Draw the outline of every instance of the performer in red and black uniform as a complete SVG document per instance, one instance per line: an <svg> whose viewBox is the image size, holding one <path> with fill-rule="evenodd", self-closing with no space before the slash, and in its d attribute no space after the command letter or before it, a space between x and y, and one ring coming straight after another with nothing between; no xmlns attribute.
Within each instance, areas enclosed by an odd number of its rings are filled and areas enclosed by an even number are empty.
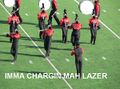
<svg viewBox="0 0 120 89"><path fill-rule="evenodd" d="M8 22L10 26L9 31L10 29L10 34L15 31L16 28L17 30L17 27L20 22L19 18L14 12L11 17L10 15L9 19L8 17ZM10 38L10 42L12 42L12 38Z"/></svg>
<svg viewBox="0 0 120 89"><path fill-rule="evenodd" d="M15 0L15 4L13 8L13 11L11 12L15 13L16 13L16 14L19 18L20 19L20 23L22 23L22 19L19 13L21 2L21 0Z"/></svg>
<svg viewBox="0 0 120 89"><path fill-rule="evenodd" d="M45 19L48 19L48 15L46 11L45 10L44 4L42 4L41 12L38 14L38 19L40 32L39 34L40 40L42 35L42 34L45 29L45 24L46 26L45 21Z"/></svg>
<svg viewBox="0 0 120 89"><path fill-rule="evenodd" d="M95 45L96 40L97 30L101 28L100 27L99 21L97 17L98 16L93 16L89 21L90 30L91 34L91 39L90 43L94 45Z"/></svg>
<svg viewBox="0 0 120 89"><path fill-rule="evenodd" d="M60 24L60 22L56 14L57 9L58 11L58 6L56 0L52 0L51 2L52 6L52 9L49 16L48 25L52 24L52 20L53 16L56 21L59 26Z"/></svg>
<svg viewBox="0 0 120 89"><path fill-rule="evenodd" d="M72 56L75 55L75 61L77 74L79 77L77 78L81 78L82 76L82 54L84 53L84 49L79 46L79 44L76 44L71 53Z"/></svg>
<svg viewBox="0 0 120 89"><path fill-rule="evenodd" d="M16 31L10 34L11 35L6 35L13 39L12 45L11 46L11 50L10 51L13 57L12 63L13 61L14 63L17 59L18 47L18 40L19 40L21 36L19 32L16 30Z"/></svg>
<svg viewBox="0 0 120 89"><path fill-rule="evenodd" d="M79 44L80 35L80 31L82 27L82 24L78 22L78 15L76 13L75 21L76 22L72 23L71 27L73 30L71 36L71 41L73 46L75 46L78 42Z"/></svg>
<svg viewBox="0 0 120 89"><path fill-rule="evenodd" d="M65 8L64 11L64 16L61 20L60 23L62 30L62 42L65 43L67 42L67 36L68 28L70 23L70 19L67 17L67 13Z"/></svg>
<svg viewBox="0 0 120 89"><path fill-rule="evenodd" d="M100 15L100 5L99 0L95 0L94 3L93 15L97 16L98 18Z"/></svg>
<svg viewBox="0 0 120 89"><path fill-rule="evenodd" d="M54 31L51 26L52 25L49 25L47 30L45 30L43 34L44 38L44 48L46 51L46 56L45 54L46 57L50 55L51 40L54 32Z"/></svg>

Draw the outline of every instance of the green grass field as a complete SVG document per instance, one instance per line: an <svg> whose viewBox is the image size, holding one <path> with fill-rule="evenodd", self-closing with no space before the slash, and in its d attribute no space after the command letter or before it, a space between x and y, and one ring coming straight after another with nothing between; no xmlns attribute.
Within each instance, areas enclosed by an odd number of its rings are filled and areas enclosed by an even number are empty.
<svg viewBox="0 0 120 89"><path fill-rule="evenodd" d="M73 89L120 89L120 39L119 39L111 32L101 24L101 30L98 31L96 45L93 45L89 44L90 38L90 33L88 29L84 29L88 27L88 21L91 16L86 16L80 13L78 8L78 4L73 0L57 0L59 9L58 12L61 13L57 16L61 19L63 14L63 9L66 8L68 12L68 15L72 23L74 20L74 15L72 12L74 11L79 14L79 21L83 24L83 28L81 31L81 37L80 39L81 47L83 47L85 51L83 57L83 72L86 73L105 73L109 74L107 79L97 80L86 79L86 80L73 79L69 79L67 80L70 85L71 85ZM22 36L20 40L19 41L19 49L18 58L16 64L12 65L10 61L12 58L10 51L11 43L9 43L9 39L4 35L9 32L9 26L7 23L8 14L3 8L1 4L0 6L0 89L70 89L68 85L61 79L5 79L4 74L7 73L15 72L24 73L34 73L43 72L52 73L56 73L55 69L50 65L48 61L44 58L41 52L35 46L25 33L24 33L20 27L19 28L20 32ZM70 56L71 51L72 47L71 43L69 42L66 44L61 43L61 29L57 27L55 22L53 19L54 30L55 32L52 41L51 53L50 58L49 58L52 64L58 69L60 73L74 73L76 72L75 68L74 57ZM22 2L20 13L22 18L23 18L23 24L21 24L22 27L27 33L43 52L45 52L43 46L43 41L40 40L38 36L38 30L39 32L37 17L37 13L39 12L38 1L39 0L21 0ZM101 14L100 18L107 26L119 36L120 36L120 19L119 21L120 13L120 1L118 0L100 0L101 6ZM68 41L70 41L71 30L69 30L68 37ZM9 12L13 9L10 8L6 8ZM29 61L33 61L33 64L30 64ZM1 2L3 5L3 0L0 0ZM103 57L107 58L106 59L105 61ZM66 59L70 59L67 62ZM28 16L25 15L27 12ZM87 61L84 59L88 59Z"/></svg>

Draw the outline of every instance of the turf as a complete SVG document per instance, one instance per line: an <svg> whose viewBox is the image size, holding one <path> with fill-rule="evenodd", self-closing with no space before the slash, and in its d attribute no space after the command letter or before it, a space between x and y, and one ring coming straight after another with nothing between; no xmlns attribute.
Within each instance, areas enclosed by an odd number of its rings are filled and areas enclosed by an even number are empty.
<svg viewBox="0 0 120 89"><path fill-rule="evenodd" d="M119 72L120 64L120 54L119 56L120 50L120 40L113 35L110 31L101 24L101 30L98 31L96 45L92 46L94 45L89 44L90 38L90 33L88 29L84 29L88 27L88 21L91 16L86 16L80 13L78 7L78 6L74 0L57 0L59 8L58 12L60 13L59 18L62 18L63 13L63 9L66 8L68 11L68 15L72 23L74 20L74 15L71 13L74 11L79 14L79 21L83 24L83 28L81 31L81 37L80 39L81 47L83 47L85 51L83 57L83 72L86 73L98 72L101 73L108 73L108 79L100 80L90 80L92 79L83 80L71 79L67 80L71 86L75 89L119 89L120 87L119 82L120 84L120 70ZM18 57L17 61L15 65L11 65L10 60L12 60L12 55L11 57L9 50L10 52L11 43L10 45L9 40L5 35L9 30L8 31L9 26L7 23L7 19L9 15L5 12L3 8L0 6L0 89L69 89L69 88L63 80L55 79L54 80L48 79L38 79L34 80L30 79L22 79L6 80L4 77L4 73L12 72L29 73L36 73L41 72L54 73L56 72L51 66L45 59L43 56L24 33L19 27L19 29L22 36L19 42L19 50ZM51 54L50 59L55 59L54 61L50 60L61 73L76 73L74 61L74 57L71 57L70 54L72 47L71 43L69 42L70 40L71 30L69 30L68 37L68 43L66 44L61 43L61 30L56 24L54 20L53 23L53 27L55 32L52 41ZM44 52L43 45L43 41L39 39L38 34L39 29L38 28L37 13L39 12L38 1L36 0L29 0L29 4L27 0L22 0L21 10L20 13L23 19L23 24L21 25L43 52ZM120 36L120 30L119 32L120 24L120 19L119 21L120 11L117 10L120 9L119 5L120 1L108 0L100 0L101 6L101 15L100 19L109 27L116 33ZM33 60L33 64L29 64L29 60ZM106 60L101 59L103 56L107 58ZM66 58L70 60L70 63L65 60ZM11 9L12 8L7 8L10 13ZM88 58L88 61L85 61L85 58ZM29 16L24 15L26 14L27 12ZM104 13L103 10L107 10ZM4 0L0 0L1 2Z"/></svg>

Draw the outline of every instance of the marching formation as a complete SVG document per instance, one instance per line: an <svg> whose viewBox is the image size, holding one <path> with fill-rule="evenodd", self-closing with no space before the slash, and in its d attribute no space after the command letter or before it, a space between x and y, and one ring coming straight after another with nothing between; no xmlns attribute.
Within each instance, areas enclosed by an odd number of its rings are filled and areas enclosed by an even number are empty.
<svg viewBox="0 0 120 89"><path fill-rule="evenodd" d="M52 19L54 18L58 25L59 26L61 27L62 35L61 37L62 39L61 43L62 41L64 44L68 41L67 40L68 29L72 29L71 37L71 41L73 48L72 52L71 53L72 57L74 54L75 58L75 61L77 73L78 75L79 73L81 78L82 68L82 54L84 53L84 49L80 47L79 41L80 39L80 31L82 27L83 27L81 23L80 23L78 18L79 18L78 14L75 14L75 19L73 23L71 25L70 20L70 19L67 14L67 10L65 8L63 11L63 17L60 21L58 18L56 12L58 10L58 6L56 0L51 0L51 6L52 8L50 12L50 14L49 16L45 10L44 2L42 5L41 11L38 14L38 18L39 32L39 38L43 40L44 44L44 48L46 52L45 55L47 57L49 57L51 51L50 51L52 39L52 37L54 33L54 31L52 27ZM23 21L19 13L20 8L21 0L15 0L15 4L12 11L12 17L11 15L8 19L8 21L10 28L9 27L10 33L6 36L10 38L10 42L12 43L11 47L11 51L10 52L13 56L13 61L12 61L14 64L17 58L18 48L18 40L19 40L21 35L20 34L18 29L18 25L21 24L22 24ZM100 29L100 24L98 19L100 15L100 5L98 0L96 0L94 1L94 5L93 14L92 12L93 17L89 20L89 25L90 29L91 37L90 43L94 45L95 45L96 42L97 30ZM46 20L48 20L48 22L46 25ZM47 25L47 29L46 27Z"/></svg>

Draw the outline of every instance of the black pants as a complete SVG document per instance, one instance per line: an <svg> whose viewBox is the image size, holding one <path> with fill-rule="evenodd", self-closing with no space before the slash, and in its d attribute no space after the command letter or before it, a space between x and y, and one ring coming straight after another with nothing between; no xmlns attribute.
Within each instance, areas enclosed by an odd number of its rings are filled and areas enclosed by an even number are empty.
<svg viewBox="0 0 120 89"><path fill-rule="evenodd" d="M19 10L15 12L18 17L19 17L20 23L22 23L22 19L19 13Z"/></svg>
<svg viewBox="0 0 120 89"><path fill-rule="evenodd" d="M54 18L59 26L60 24L60 22L56 14L56 10L51 10L49 17L48 23L49 24L47 25L52 24L52 19L54 16Z"/></svg>
<svg viewBox="0 0 120 89"><path fill-rule="evenodd" d="M93 44L95 44L96 40L97 33L97 29L90 29L91 37L90 43Z"/></svg>
<svg viewBox="0 0 120 89"><path fill-rule="evenodd" d="M13 41L10 52L12 55L14 59L13 60L14 63L17 59L18 48L18 44L17 40L14 44L14 39Z"/></svg>
<svg viewBox="0 0 120 89"><path fill-rule="evenodd" d="M65 43L67 42L67 35L68 29L67 29L63 27L62 28L62 42Z"/></svg>
<svg viewBox="0 0 120 89"><path fill-rule="evenodd" d="M47 36L44 38L44 48L46 51L46 56L49 56L50 52L51 42L51 37Z"/></svg>
<svg viewBox="0 0 120 89"><path fill-rule="evenodd" d="M77 75L80 75L80 79L82 76L82 61L77 59L76 57L75 61L76 67Z"/></svg>
<svg viewBox="0 0 120 89"><path fill-rule="evenodd" d="M72 32L71 38L71 42L74 47L77 43L79 43L80 35L80 33L76 33Z"/></svg>
<svg viewBox="0 0 120 89"><path fill-rule="evenodd" d="M94 8L92 15L94 15L98 17L99 19L100 15L100 10L97 15L97 10L96 12Z"/></svg>
<svg viewBox="0 0 120 89"><path fill-rule="evenodd" d="M40 40L42 37L42 33L44 32L41 32L45 30L45 20L39 20L39 27L40 31L39 34Z"/></svg>
<svg viewBox="0 0 120 89"><path fill-rule="evenodd" d="M9 27L10 33L10 34L14 32L15 30L16 28L17 30L17 24L10 23L10 29ZM10 42L12 42L12 38L10 36Z"/></svg>

